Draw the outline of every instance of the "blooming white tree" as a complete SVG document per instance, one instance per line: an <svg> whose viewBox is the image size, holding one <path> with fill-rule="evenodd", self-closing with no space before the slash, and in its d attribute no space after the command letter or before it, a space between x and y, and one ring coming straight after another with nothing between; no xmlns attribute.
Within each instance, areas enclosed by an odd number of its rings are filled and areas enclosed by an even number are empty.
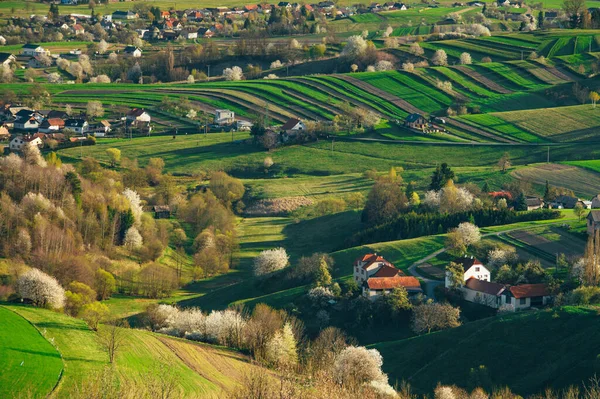
<svg viewBox="0 0 600 399"><path fill-rule="evenodd" d="M420 46L418 42L414 42L410 45L409 50L409 52L414 55L419 56L423 55L424 53L424 49Z"/></svg>
<svg viewBox="0 0 600 399"><path fill-rule="evenodd" d="M197 116L197 111L193 109L191 109L187 112L186 117L190 119L195 119Z"/></svg>
<svg viewBox="0 0 600 399"><path fill-rule="evenodd" d="M60 74L56 72L53 72L47 75L48 84L49 83L56 83L60 82L61 78L61 76Z"/></svg>
<svg viewBox="0 0 600 399"><path fill-rule="evenodd" d="M454 393L451 387L442 386L438 386L434 391L434 395L435 399L456 399L456 395Z"/></svg>
<svg viewBox="0 0 600 399"><path fill-rule="evenodd" d="M58 309L64 307L65 297L65 292L57 280L38 269L33 268L21 275L17 281L17 291L21 298L29 300L36 306L43 307L48 307Z"/></svg>
<svg viewBox="0 0 600 399"><path fill-rule="evenodd" d="M333 376L335 380L344 385L349 386L355 386L365 384L371 384L373 380L384 384L388 384L388 377L381 369L383 362L381 354L375 349L368 349L364 347L349 346L340 352L335 359L333 367Z"/></svg>
<svg viewBox="0 0 600 399"><path fill-rule="evenodd" d="M223 72L223 77L228 81L237 81L242 80L243 76L243 71L241 70L243 69L238 66L232 66L234 67L224 69Z"/></svg>
<svg viewBox="0 0 600 399"><path fill-rule="evenodd" d="M280 368L284 368L292 366L298 362L297 345L290 323L285 323L283 329L276 332L266 346L265 355L267 361Z"/></svg>
<svg viewBox="0 0 600 399"><path fill-rule="evenodd" d="M410 62L407 62L402 64L402 69L407 72L413 72L414 70L414 64Z"/></svg>
<svg viewBox="0 0 600 399"><path fill-rule="evenodd" d="M262 251L259 256L254 259L254 274L257 276L262 276L284 268L288 265L289 257L285 249L280 247L280 248L273 249Z"/></svg>
<svg viewBox="0 0 600 399"><path fill-rule="evenodd" d="M445 51L440 49L435 52L433 57L432 58L432 62L434 65L443 66L447 65L447 55Z"/></svg>
<svg viewBox="0 0 600 399"><path fill-rule="evenodd" d="M375 72L375 66L371 65L369 65L368 67L367 65L366 72Z"/></svg>
<svg viewBox="0 0 600 399"><path fill-rule="evenodd" d="M195 83L195 79L193 75L189 74L191 75L188 75L187 82L188 84L192 84Z"/></svg>
<svg viewBox="0 0 600 399"><path fill-rule="evenodd" d="M124 239L124 244L127 248L131 250L140 248L143 244L143 239L141 235L136 227L132 226L126 232Z"/></svg>
<svg viewBox="0 0 600 399"><path fill-rule="evenodd" d="M488 252L487 261L487 265L491 268L497 268L506 264L513 263L517 261L518 257L516 250L512 247L507 248L497 248L493 249Z"/></svg>
<svg viewBox="0 0 600 399"><path fill-rule="evenodd" d="M351 57L358 57L362 55L366 52L367 48L367 41L363 37L358 35L355 35L348 38L347 42L342 51L341 55Z"/></svg>
<svg viewBox="0 0 600 399"><path fill-rule="evenodd" d="M107 42L103 39L101 39L97 46L98 52L101 54L105 54L108 49L109 46Z"/></svg>
<svg viewBox="0 0 600 399"><path fill-rule="evenodd" d="M289 45L290 49L297 49L301 48L301 46L297 39L291 39Z"/></svg>
<svg viewBox="0 0 600 399"><path fill-rule="evenodd" d="M378 61L375 65L375 70L378 71L386 71L393 70L394 68L394 66L392 62L385 60L380 60L382 61Z"/></svg>
<svg viewBox="0 0 600 399"><path fill-rule="evenodd" d="M393 32L393 28L392 27L388 25L386 29L382 35L385 38L389 37Z"/></svg>
<svg viewBox="0 0 600 399"><path fill-rule="evenodd" d="M467 65L472 64L472 59L470 54L466 52L462 52L460 56L460 64Z"/></svg>
<svg viewBox="0 0 600 399"><path fill-rule="evenodd" d="M101 117L104 115L104 111L103 104L99 101L89 101L87 104L86 108L86 112L88 116L92 118L97 117Z"/></svg>
<svg viewBox="0 0 600 399"><path fill-rule="evenodd" d="M282 67L283 65L280 60L275 60L277 61L273 61L270 65L270 69L274 69Z"/></svg>
<svg viewBox="0 0 600 399"><path fill-rule="evenodd" d="M104 74L100 74L102 75L99 75L90 79L90 83L111 83L110 77Z"/></svg>
<svg viewBox="0 0 600 399"><path fill-rule="evenodd" d="M143 213L143 208L141 203L141 199L139 195L136 191L126 188L122 194L128 200L130 204L130 208L134 217L134 225L138 227L141 225L141 221Z"/></svg>
<svg viewBox="0 0 600 399"><path fill-rule="evenodd" d="M476 24L478 23L474 24L468 25L467 26L465 30L467 34L478 37L481 36L491 36L490 30L482 24Z"/></svg>
<svg viewBox="0 0 600 399"><path fill-rule="evenodd" d="M456 232L462 237L462 239L467 246L477 243L481 240L481 234L479 228L475 225L471 223L467 222L463 222L456 228Z"/></svg>
<svg viewBox="0 0 600 399"><path fill-rule="evenodd" d="M434 330L439 330L456 327L460 325L459 317L460 315L460 309L452 307L450 304L445 304L429 302L413 307L412 330L418 334L424 333L428 333Z"/></svg>
<svg viewBox="0 0 600 399"><path fill-rule="evenodd" d="M268 75L263 78L269 80L277 79L280 78L275 74L268 74Z"/></svg>

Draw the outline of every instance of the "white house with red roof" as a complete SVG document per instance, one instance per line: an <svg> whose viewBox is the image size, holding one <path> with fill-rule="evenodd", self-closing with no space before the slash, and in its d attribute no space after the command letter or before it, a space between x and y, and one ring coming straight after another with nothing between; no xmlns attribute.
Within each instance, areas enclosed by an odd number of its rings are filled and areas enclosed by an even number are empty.
<svg viewBox="0 0 600 399"><path fill-rule="evenodd" d="M498 309L502 306L509 306L516 311L536 307L544 306L551 302L553 296L545 284L524 284L513 286L481 280L471 277L465 283L461 289L465 300L471 302Z"/></svg>
<svg viewBox="0 0 600 399"><path fill-rule="evenodd" d="M372 300L376 300L385 294L389 294L394 288L404 287L410 295L415 295L423 292L421 288L419 280L411 276L406 276L391 263L378 254L366 254L358 258L354 263L353 269L354 279L362 288L362 295Z"/></svg>
<svg viewBox="0 0 600 399"><path fill-rule="evenodd" d="M471 256L472 257L464 257L455 259L453 262L462 265L463 271L463 281L465 282L471 278L473 278L489 282L491 281L491 274L489 270L484 266L482 262L475 258ZM452 285L452 283L449 272L446 272L445 287L448 288Z"/></svg>

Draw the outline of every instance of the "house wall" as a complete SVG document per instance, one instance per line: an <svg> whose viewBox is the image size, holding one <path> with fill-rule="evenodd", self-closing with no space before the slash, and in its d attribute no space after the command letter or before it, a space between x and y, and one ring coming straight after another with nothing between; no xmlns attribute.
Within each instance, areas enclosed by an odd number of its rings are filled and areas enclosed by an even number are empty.
<svg viewBox="0 0 600 399"><path fill-rule="evenodd" d="M488 269L484 266L481 264L475 264L469 268L464 274L464 281L466 281L470 278L473 277L479 280L482 280L490 282L490 273Z"/></svg>
<svg viewBox="0 0 600 399"><path fill-rule="evenodd" d="M600 224L597 224L592 221L588 219L587 222L587 233L591 235L592 234L594 234L594 231L600 229Z"/></svg>
<svg viewBox="0 0 600 399"><path fill-rule="evenodd" d="M466 287L462 287L464 298L467 301L495 308L497 309L499 307L498 300L497 296L472 290Z"/></svg>

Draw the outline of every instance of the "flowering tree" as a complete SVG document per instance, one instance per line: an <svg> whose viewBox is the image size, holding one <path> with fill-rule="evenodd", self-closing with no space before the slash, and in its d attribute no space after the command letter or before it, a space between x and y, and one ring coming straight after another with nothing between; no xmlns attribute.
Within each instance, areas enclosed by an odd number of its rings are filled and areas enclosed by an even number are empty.
<svg viewBox="0 0 600 399"><path fill-rule="evenodd" d="M480 241L481 237L480 231L478 227L471 223L467 222L462 222L457 228L452 230L448 235L447 242L447 246L451 249L457 252L465 252L469 246L476 243Z"/></svg>
<svg viewBox="0 0 600 399"><path fill-rule="evenodd" d="M141 204L141 199L139 195L136 191L127 188L123 191L122 195L128 199L130 204L130 208L134 217L134 222L136 226L141 226L141 220L143 213L143 208Z"/></svg>
<svg viewBox="0 0 600 399"><path fill-rule="evenodd" d="M472 64L472 59L470 54L466 52L462 52L460 56L460 64L466 65L471 64Z"/></svg>
<svg viewBox="0 0 600 399"><path fill-rule="evenodd" d="M124 239L124 244L129 250L138 249L143 245L143 239L141 235L136 227L132 226L126 232Z"/></svg>
<svg viewBox="0 0 600 399"><path fill-rule="evenodd" d="M459 317L460 315L460 309L450 306L452 305L430 302L413 307L412 330L418 334L424 333L428 333L435 330L439 330L456 327L460 325Z"/></svg>
<svg viewBox="0 0 600 399"><path fill-rule="evenodd" d="M375 349L368 349L364 347L349 346L343 350L336 356L333 367L333 376L339 383L349 387L354 386L361 385L366 383L370 384L374 381L388 385L388 376L381 371L383 360L381 354Z"/></svg>
<svg viewBox="0 0 600 399"><path fill-rule="evenodd" d="M358 57L362 55L366 52L367 48L367 41L361 35L355 35L348 38L347 42L342 51L341 55L351 57Z"/></svg>
<svg viewBox="0 0 600 399"><path fill-rule="evenodd" d="M443 66L447 65L447 55L445 51L440 49L435 52L433 57L432 58L432 62L434 65Z"/></svg>
<svg viewBox="0 0 600 399"><path fill-rule="evenodd" d="M42 307L61 308L64 306L65 298L65 292L57 280L38 269L33 268L21 275L17 281L17 291L21 298L29 300L36 306Z"/></svg>
<svg viewBox="0 0 600 399"><path fill-rule="evenodd" d="M242 80L243 76L243 72L241 68L237 66L232 66L234 67L224 69L223 72L223 77L228 81L237 81Z"/></svg>
<svg viewBox="0 0 600 399"><path fill-rule="evenodd" d="M414 42L410 45L409 50L409 52L414 55L419 56L423 55L424 53L424 49L420 46L418 42Z"/></svg>
<svg viewBox="0 0 600 399"><path fill-rule="evenodd" d="M386 71L393 70L394 68L394 66L392 62L385 60L380 60L382 61L378 61L375 65L375 70L378 71Z"/></svg>
<svg viewBox="0 0 600 399"><path fill-rule="evenodd" d="M287 368L294 365L298 362L297 345L290 323L286 323L282 330L277 331L268 343L266 347L265 358L272 364L280 368Z"/></svg>
<svg viewBox="0 0 600 399"><path fill-rule="evenodd" d="M254 274L257 276L262 276L284 268L288 265L289 257L285 249L280 247L280 248L273 249L262 251L259 256L254 259Z"/></svg>

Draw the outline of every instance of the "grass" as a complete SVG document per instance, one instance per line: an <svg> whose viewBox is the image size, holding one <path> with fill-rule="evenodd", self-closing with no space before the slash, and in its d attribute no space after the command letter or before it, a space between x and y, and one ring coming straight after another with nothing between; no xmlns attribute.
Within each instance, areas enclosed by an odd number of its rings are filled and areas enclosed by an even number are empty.
<svg viewBox="0 0 600 399"><path fill-rule="evenodd" d="M52 390L57 383L64 366L59 353L42 335L37 329L21 316L6 308L0 306L0 352L0 359L2 359L2 371L0 375L0 397L11 397L16 392L29 394L33 397L46 397Z"/></svg>
<svg viewBox="0 0 600 399"><path fill-rule="evenodd" d="M583 381L592 376L599 365L597 355L600 351L600 343L587 338L600 327L600 319L596 310L577 307L565 307L558 310L533 312L525 312L476 321L457 328L398 341L372 345L384 355L383 370L389 374L391 382L406 380L418 392L431 392L438 382L445 384L455 384L461 387L471 388L487 381L496 386L508 386L516 393L524 395L540 392L548 386L559 388ZM470 370L482 367L486 370L479 377ZM510 367L497 359L511 358ZM445 370L441 374L435 370Z"/></svg>
<svg viewBox="0 0 600 399"><path fill-rule="evenodd" d="M244 374L252 368L245 357L234 351L194 343L139 330L127 329L124 333L124 345L117 355L116 363L116 374L121 383L128 382L141 391L147 386L149 378L157 378L158 373L175 380L177 395L183 397L204 397L215 398L222 397L224 391L240 383ZM58 397L68 397L70 393L84 382L103 370L108 364L108 356L101 347L97 334L89 329L83 321L47 310L21 306L8 306L13 310L37 326L49 340L53 340L64 361L65 366L63 378L58 388ZM55 379L57 375L51 372ZM12 389L11 394L17 393Z"/></svg>
<svg viewBox="0 0 600 399"><path fill-rule="evenodd" d="M533 134L512 124L508 123L494 114L475 114L471 115L460 116L458 119L487 131L490 131L501 136L506 137L522 142L539 143L549 141L544 138Z"/></svg>
<svg viewBox="0 0 600 399"><path fill-rule="evenodd" d="M600 160L589 160L587 161L575 161L565 162L565 164L576 166L593 171L599 173L600 173Z"/></svg>
<svg viewBox="0 0 600 399"><path fill-rule="evenodd" d="M553 186L569 188L574 191L576 195L591 198L600 192L600 181L598 173L593 171L575 166L563 164L539 164L518 168L512 172L512 175L523 180L540 185L544 185L547 180Z"/></svg>

